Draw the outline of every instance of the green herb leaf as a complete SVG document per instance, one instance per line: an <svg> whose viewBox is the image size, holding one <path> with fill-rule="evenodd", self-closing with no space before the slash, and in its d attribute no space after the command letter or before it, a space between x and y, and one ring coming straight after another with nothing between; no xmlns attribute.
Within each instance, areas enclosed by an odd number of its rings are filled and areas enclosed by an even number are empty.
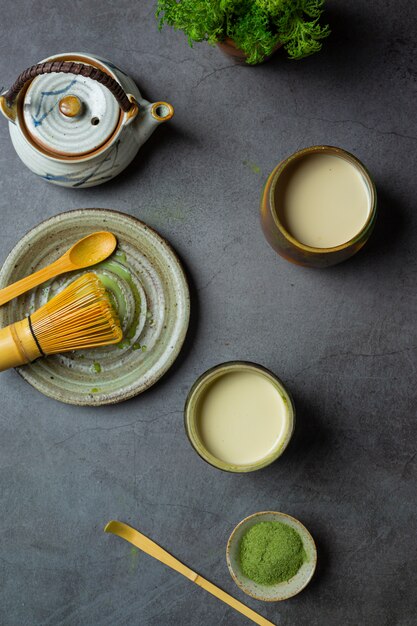
<svg viewBox="0 0 417 626"><path fill-rule="evenodd" d="M158 0L156 13L160 29L166 24L185 33L191 46L195 42L207 41L212 45L229 37L247 55L247 63L254 64L262 62L281 43L285 45L289 58L300 59L320 50L322 46L322 40L330 34L329 26L320 26L319 21L323 11L324 0Z"/></svg>

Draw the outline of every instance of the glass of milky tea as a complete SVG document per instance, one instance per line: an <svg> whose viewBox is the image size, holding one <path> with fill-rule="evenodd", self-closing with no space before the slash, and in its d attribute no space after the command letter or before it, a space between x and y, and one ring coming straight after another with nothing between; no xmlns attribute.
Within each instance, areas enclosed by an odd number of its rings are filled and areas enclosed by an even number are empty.
<svg viewBox="0 0 417 626"><path fill-rule="evenodd" d="M375 223L377 202L375 185L363 164L353 155L340 148L329 146L312 146L299 151L279 163L269 176L264 189L261 202L261 223L266 238L272 247L287 260L300 265L311 267L327 267L345 260L357 252L368 240Z"/></svg>

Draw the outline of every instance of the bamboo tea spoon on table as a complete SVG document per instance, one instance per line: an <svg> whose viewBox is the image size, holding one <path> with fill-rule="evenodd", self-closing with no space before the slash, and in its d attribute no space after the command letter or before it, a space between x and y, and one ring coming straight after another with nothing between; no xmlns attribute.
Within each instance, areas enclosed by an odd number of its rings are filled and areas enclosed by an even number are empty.
<svg viewBox="0 0 417 626"><path fill-rule="evenodd" d="M112 254L116 247L117 243L116 238L111 232L101 231L90 234L77 242L64 254L54 262L46 267L0 290L0 306L46 281L59 275L67 272L86 268L96 264L102 261Z"/></svg>
<svg viewBox="0 0 417 626"><path fill-rule="evenodd" d="M260 626L274 626L274 624L261 616L251 609L199 575L170 554L150 539L138 531L124 523L113 520L106 525L104 531L114 534L124 539L154 558L171 568L175 570L248 618Z"/></svg>

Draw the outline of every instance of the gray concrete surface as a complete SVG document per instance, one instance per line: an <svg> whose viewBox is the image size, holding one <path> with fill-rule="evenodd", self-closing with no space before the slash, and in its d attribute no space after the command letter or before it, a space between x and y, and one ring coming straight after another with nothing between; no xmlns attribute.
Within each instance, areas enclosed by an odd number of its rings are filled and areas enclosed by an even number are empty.
<svg viewBox="0 0 417 626"><path fill-rule="evenodd" d="M0 23L0 84L8 86L21 70L49 54L71 50L90 51L108 57L132 75L149 98L170 100L177 107L174 121L156 132L127 172L106 186L89 190L64 190L40 181L20 163L10 144L6 122L0 122L0 262L26 230L49 216L76 207L112 207L142 218L170 240L187 267L192 290L192 322L185 347L174 368L149 392L123 405L95 410L61 405L38 394L12 371L0 375L0 503L1 536L0 621L4 626L43 625L242 626L249 622L184 579L114 537L103 534L104 523L113 518L124 520L150 535L183 561L281 626L409 626L416 623L416 349L416 43L417 11L408 0L331 1L328 14L334 32L321 54L297 64L279 54L269 63L253 69L234 65L217 50L202 44L190 49L181 33L167 29L158 34L151 0L131 2L46 0L42 3L17 1L3 5ZM365 250L343 265L321 272L286 264L265 243L258 222L259 194L268 173L281 158L301 147L320 142L342 146L362 158L377 182L380 212L376 231ZM206 465L196 455L184 435L182 409L188 389L200 372L221 361L238 358L258 361L276 372L292 390L298 412L297 434L284 457L268 469L251 475L226 475ZM267 509L281 510L302 519L317 540L320 562L314 582L298 597L280 604L266 605L246 598L230 579L225 562L225 544L232 527L249 513Z"/></svg>

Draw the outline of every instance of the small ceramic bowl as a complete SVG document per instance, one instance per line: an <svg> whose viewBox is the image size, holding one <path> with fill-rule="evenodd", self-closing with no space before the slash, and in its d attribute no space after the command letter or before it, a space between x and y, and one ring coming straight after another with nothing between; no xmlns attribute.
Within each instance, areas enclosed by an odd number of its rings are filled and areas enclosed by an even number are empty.
<svg viewBox="0 0 417 626"><path fill-rule="evenodd" d="M271 173L266 182L261 199L261 223L264 234L271 247L286 260L296 264L308 267L322 268L331 266L341 262L352 256L364 246L372 232L376 220L377 200L375 184L365 166L355 156L340 148L332 146L319 145L302 149L280 162ZM282 218L282 210L277 199L277 193L286 173L299 161L314 154L322 154L336 156L346 161L356 169L365 184L369 198L369 212L366 222L353 238L340 245L328 248L319 248L304 244L297 240L287 229Z"/></svg>
<svg viewBox="0 0 417 626"><path fill-rule="evenodd" d="M295 408L291 395L280 380L271 372L258 364L240 361L233 361L220 364L210 369L200 376L192 387L188 395L185 406L185 429L190 442L201 458L214 467L228 472L243 473L254 471L263 468L272 463L284 452L292 436L295 424ZM223 377L236 372L246 372L255 373L267 381L278 391L284 406L286 424L283 429L283 434L277 440L276 444L271 447L266 455L262 458L244 465L230 463L213 455L204 443L200 434L199 421L201 402L213 383Z"/></svg>
<svg viewBox="0 0 417 626"><path fill-rule="evenodd" d="M315 543L311 535L301 522L286 514L279 512L266 511L256 513L244 519L238 524L229 537L226 550L226 558L229 571L237 586L248 595L259 600L272 602L284 600L296 595L308 585L314 574L317 561L317 552ZM260 522L267 522L269 521L280 522L289 526L296 530L301 538L306 555L306 560L293 578L288 581L269 586L259 584L245 577L240 568L239 550L241 538L251 527Z"/></svg>

